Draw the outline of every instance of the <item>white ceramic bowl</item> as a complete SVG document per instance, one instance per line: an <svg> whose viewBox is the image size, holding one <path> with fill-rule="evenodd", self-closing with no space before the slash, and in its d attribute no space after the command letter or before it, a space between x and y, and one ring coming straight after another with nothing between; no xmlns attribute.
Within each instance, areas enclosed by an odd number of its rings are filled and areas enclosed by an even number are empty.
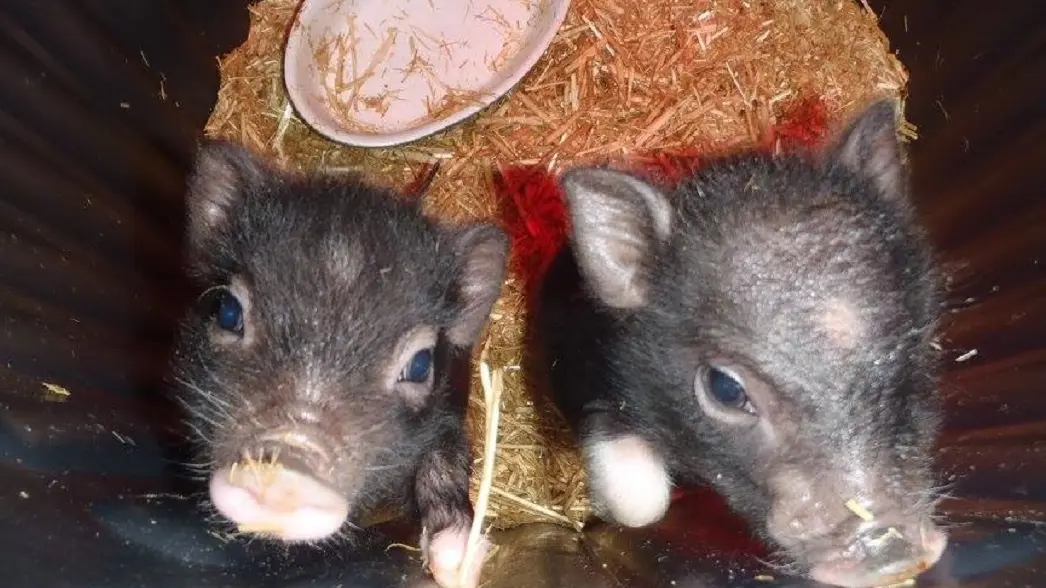
<svg viewBox="0 0 1046 588"><path fill-rule="evenodd" d="M535 64L551 42L566 15L570 0L304 0L289 33L284 59L284 78L289 98L302 119L325 137L337 142L362 147L387 147L417 140L469 118L511 90Z"/></svg>

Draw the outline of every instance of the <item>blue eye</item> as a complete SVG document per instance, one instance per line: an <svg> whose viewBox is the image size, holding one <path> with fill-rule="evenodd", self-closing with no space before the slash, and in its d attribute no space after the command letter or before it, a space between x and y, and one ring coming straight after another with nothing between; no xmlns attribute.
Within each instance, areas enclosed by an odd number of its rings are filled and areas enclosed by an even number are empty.
<svg viewBox="0 0 1046 588"><path fill-rule="evenodd" d="M221 329L239 334L242 332L243 322L243 314L241 304L231 292L225 291L221 296L218 306L217 315L217 321L218 325Z"/></svg>
<svg viewBox="0 0 1046 588"><path fill-rule="evenodd" d="M428 380L432 367L432 349L425 349L416 353L404 370L400 378L401 381L423 384Z"/></svg>
<svg viewBox="0 0 1046 588"><path fill-rule="evenodd" d="M748 399L745 388L742 382L734 376L722 370L713 367L708 369L707 376L708 389L712 397L718 402L726 407L740 409L747 405Z"/></svg>

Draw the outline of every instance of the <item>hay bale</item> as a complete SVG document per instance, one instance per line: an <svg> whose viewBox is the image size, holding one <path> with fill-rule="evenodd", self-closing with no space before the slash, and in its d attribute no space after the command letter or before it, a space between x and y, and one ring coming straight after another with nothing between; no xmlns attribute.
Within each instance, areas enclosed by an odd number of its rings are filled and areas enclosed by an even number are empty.
<svg viewBox="0 0 1046 588"><path fill-rule="evenodd" d="M831 120L839 120L873 97L889 94L902 97L908 74L891 52L873 14L853 0L783 0L772 2L733 0L652 0L637 11L623 0L575 0L566 20L546 54L513 93L466 124L404 147L368 150L338 146L313 132L295 117L284 93L281 71L283 41L298 4L297 0L262 0L251 7L252 25L247 42L221 60L222 80L218 103L206 128L207 134L235 138L295 169L357 170L382 183L407 184L420 165L439 159L443 166L432 186L428 206L443 217L458 220L496 217L498 208L490 181L494 164L544 163L555 168L587 159L663 149L722 148L759 139L789 105L810 95L826 102ZM519 280L511 276L493 312L487 341L490 366L505 368L497 460L486 521L499 529L535 520L577 524L589 514L583 472L559 418L547 409L536 407L524 385L521 363L525 312ZM481 468L485 406L477 375L470 401L469 426L476 453L475 495Z"/></svg>

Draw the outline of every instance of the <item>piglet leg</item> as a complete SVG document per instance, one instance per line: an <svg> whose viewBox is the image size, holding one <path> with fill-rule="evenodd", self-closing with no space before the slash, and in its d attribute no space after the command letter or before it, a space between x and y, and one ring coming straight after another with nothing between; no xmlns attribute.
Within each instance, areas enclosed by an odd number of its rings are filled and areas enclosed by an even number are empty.
<svg viewBox="0 0 1046 588"><path fill-rule="evenodd" d="M469 496L470 460L469 446L460 425L452 425L429 453L422 457L415 482L415 497L423 529L420 543L424 559L437 584L442 588L476 588L483 563L490 546L483 538L459 584L458 579L459 569L463 561L474 513Z"/></svg>

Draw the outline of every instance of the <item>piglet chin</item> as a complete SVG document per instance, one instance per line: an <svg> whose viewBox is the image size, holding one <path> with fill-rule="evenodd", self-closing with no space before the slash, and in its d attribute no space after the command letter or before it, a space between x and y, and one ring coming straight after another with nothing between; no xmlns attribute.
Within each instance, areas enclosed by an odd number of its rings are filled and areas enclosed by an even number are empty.
<svg viewBox="0 0 1046 588"><path fill-rule="evenodd" d="M211 500L219 513L240 527L243 531L261 534L289 542L302 542L322 540L337 532L347 519L349 506L345 497L313 477L298 470L285 467L258 469L242 466L222 468L212 475L209 488Z"/></svg>

